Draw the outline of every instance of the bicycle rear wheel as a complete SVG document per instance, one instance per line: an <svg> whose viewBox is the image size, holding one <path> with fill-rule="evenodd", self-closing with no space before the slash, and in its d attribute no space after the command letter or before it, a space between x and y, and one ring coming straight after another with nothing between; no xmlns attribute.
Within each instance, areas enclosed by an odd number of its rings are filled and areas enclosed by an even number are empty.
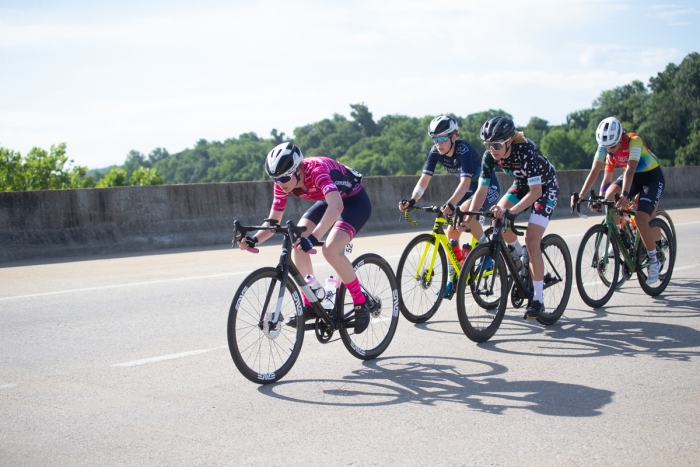
<svg viewBox="0 0 700 467"><path fill-rule="evenodd" d="M677 252L677 239L675 227L671 217L665 210L658 210L656 214L657 218L663 218L667 223L670 229L672 236L673 240L674 256L674 263L676 258L675 255Z"/></svg>
<svg viewBox="0 0 700 467"><path fill-rule="evenodd" d="M604 224L598 224L591 227L584 235L578 250L576 262L576 282L580 296L587 305L593 308L601 307L607 303L614 293L620 267L619 250L616 241L608 236L608 227ZM610 243L613 249L613 257L608 257L607 248Z"/></svg>
<svg viewBox="0 0 700 467"><path fill-rule="evenodd" d="M657 258L660 263L659 279L653 286L646 283L647 276L645 271L649 266L649 261L647 251L641 240L638 245L637 252L637 275L639 283L644 292L651 296L656 296L662 293L666 288L671 279L673 268L675 264L675 246L673 240L673 235L670 228L666 222L660 218L651 219L649 224L656 237L658 231L661 239L656 242Z"/></svg>
<svg viewBox="0 0 700 467"><path fill-rule="evenodd" d="M398 284L400 310L404 317L412 323L421 323L430 319L437 311L442 301L447 279L447 262L446 253L434 236L427 234L421 234L410 241L402 254L397 267L396 279ZM439 248L434 263L431 267L430 262L435 248Z"/></svg>
<svg viewBox="0 0 700 467"><path fill-rule="evenodd" d="M381 256L371 253L359 256L353 263L357 277L365 293L380 304L378 309L372 313L370 323L367 329L360 334L355 334L354 329L343 328L339 329L339 333L345 346L350 353L357 358L365 360L376 358L384 352L392 340L397 328L399 317L399 294L396 280L390 265ZM338 292L337 303L341 303L344 314L348 318L353 312L353 302L344 284Z"/></svg>
<svg viewBox="0 0 700 467"><path fill-rule="evenodd" d="M287 280L278 321L273 323L271 319L275 312L279 293L280 282L282 274L277 268L266 267L255 271L244 279L234 296L229 313L227 331L229 349L233 360L239 371L250 381L260 384L267 384L277 381L287 374L297 360L303 343L304 333L304 326L290 327L284 324L284 319L296 314L299 320L303 320L302 301L299 291L290 276Z"/></svg>
<svg viewBox="0 0 700 467"><path fill-rule="evenodd" d="M571 258L569 249L563 238L555 234L549 234L542 239L541 246L544 263L544 283L543 287L544 303L544 311L538 316L537 321L545 325L550 325L554 323L560 318L567 306L571 291L573 275Z"/></svg>
<svg viewBox="0 0 700 467"><path fill-rule="evenodd" d="M499 328L505 313L508 297L508 281L507 270L503 260L500 256L494 268L493 250L490 244L478 245L469 255L459 276L457 291L457 313L461 327L469 339L475 342L484 342L491 338ZM496 298L500 298L496 307L483 308L482 303L492 304ZM478 295L480 299L476 299Z"/></svg>

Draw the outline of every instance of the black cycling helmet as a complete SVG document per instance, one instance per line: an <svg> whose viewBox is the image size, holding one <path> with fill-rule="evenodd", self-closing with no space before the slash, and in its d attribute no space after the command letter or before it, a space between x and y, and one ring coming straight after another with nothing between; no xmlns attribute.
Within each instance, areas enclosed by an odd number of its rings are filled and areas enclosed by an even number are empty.
<svg viewBox="0 0 700 467"><path fill-rule="evenodd" d="M450 136L459 130L459 126L455 120L449 116L444 115L435 118L430 122L429 127L429 134L431 137L446 136Z"/></svg>
<svg viewBox="0 0 700 467"><path fill-rule="evenodd" d="M302 152L294 145L290 142L285 142L278 145L269 152L266 158L265 168L267 173L270 177L276 178L294 173L303 158Z"/></svg>
<svg viewBox="0 0 700 467"><path fill-rule="evenodd" d="M482 126L480 135L482 140L486 142L490 142L500 140L506 140L512 137L515 132L515 127L513 121L509 118L500 116L496 116L486 121Z"/></svg>

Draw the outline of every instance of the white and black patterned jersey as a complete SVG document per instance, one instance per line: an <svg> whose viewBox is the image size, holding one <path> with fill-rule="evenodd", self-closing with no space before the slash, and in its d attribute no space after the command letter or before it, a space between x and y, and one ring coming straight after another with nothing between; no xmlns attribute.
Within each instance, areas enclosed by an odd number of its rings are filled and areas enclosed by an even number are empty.
<svg viewBox="0 0 700 467"><path fill-rule="evenodd" d="M479 180L480 185L488 185L496 167L500 167L507 174L512 176L516 179L515 183L521 187L532 185L540 184L544 187L548 186L557 185L555 169L549 161L541 152L532 140L529 139L525 142L511 145L510 156L497 161L487 149L483 155L481 175Z"/></svg>
<svg viewBox="0 0 700 467"><path fill-rule="evenodd" d="M452 157L440 154L434 145L428 155L422 174L433 175L438 162L442 164L449 173L459 177L467 177L473 179L479 176L481 169L481 156L477 150L466 140L457 139L455 142L454 153Z"/></svg>

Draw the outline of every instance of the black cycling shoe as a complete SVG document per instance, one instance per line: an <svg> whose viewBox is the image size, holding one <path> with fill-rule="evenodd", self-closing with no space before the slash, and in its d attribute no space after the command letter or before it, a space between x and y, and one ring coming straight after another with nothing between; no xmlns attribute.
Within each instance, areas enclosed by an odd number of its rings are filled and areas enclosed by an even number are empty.
<svg viewBox="0 0 700 467"><path fill-rule="evenodd" d="M313 309L307 305L303 305L304 321L307 321L316 318L317 314ZM290 327L295 328L297 327L298 319L298 315L293 315L287 320L285 324Z"/></svg>
<svg viewBox="0 0 700 467"><path fill-rule="evenodd" d="M378 307L378 304L370 300L367 295L363 293L366 299L364 303L358 305L354 305L355 321L355 334L360 334L366 330L370 323L371 317L371 312L375 311Z"/></svg>
<svg viewBox="0 0 700 467"><path fill-rule="evenodd" d="M533 301L528 304L524 317L524 319L530 318L535 320L544 310L544 306L542 302L538 301Z"/></svg>

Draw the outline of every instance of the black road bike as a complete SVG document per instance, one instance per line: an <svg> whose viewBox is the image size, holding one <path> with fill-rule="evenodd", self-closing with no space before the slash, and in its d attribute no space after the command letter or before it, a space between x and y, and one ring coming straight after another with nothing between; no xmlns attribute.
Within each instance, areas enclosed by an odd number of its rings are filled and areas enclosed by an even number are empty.
<svg viewBox="0 0 700 467"><path fill-rule="evenodd" d="M227 332L229 349L236 367L250 381L261 384L276 382L288 373L298 358L306 330L314 330L319 343L328 343L336 329L348 351L358 359L367 360L378 357L386 350L396 332L399 316L399 302L396 281L390 265L380 256L370 253L359 256L352 263L363 290L376 308L372 313L369 327L362 334L355 334L353 303L344 285L337 290L334 309L326 310L292 262L290 253L292 246L305 230L306 226L296 226L290 220L283 227L274 219L265 219L266 226L243 226L237 219L234 223L234 246L250 231L268 230L284 236L278 267L264 267L256 270L246 277L234 295L229 314ZM305 323L301 293L305 294L317 316L315 322ZM299 324L295 328L284 323L294 314Z"/></svg>
<svg viewBox="0 0 700 467"><path fill-rule="evenodd" d="M457 308L460 325L468 338L475 342L484 342L491 338L499 328L505 313L509 296L514 307L519 308L532 299L533 287L528 264L516 265L515 259L511 255L502 235L503 229L511 229L518 237L526 227L514 225L515 215L506 210L503 219L496 219L489 242L477 246L468 255L459 277L457 291ZM537 318L538 322L544 325L551 325L561 317L568 303L571 291L573 270L569 249L563 238L555 234L548 234L541 239L541 249L544 262L544 310ZM487 218L495 218L492 212L463 212L459 215L483 216Z"/></svg>

